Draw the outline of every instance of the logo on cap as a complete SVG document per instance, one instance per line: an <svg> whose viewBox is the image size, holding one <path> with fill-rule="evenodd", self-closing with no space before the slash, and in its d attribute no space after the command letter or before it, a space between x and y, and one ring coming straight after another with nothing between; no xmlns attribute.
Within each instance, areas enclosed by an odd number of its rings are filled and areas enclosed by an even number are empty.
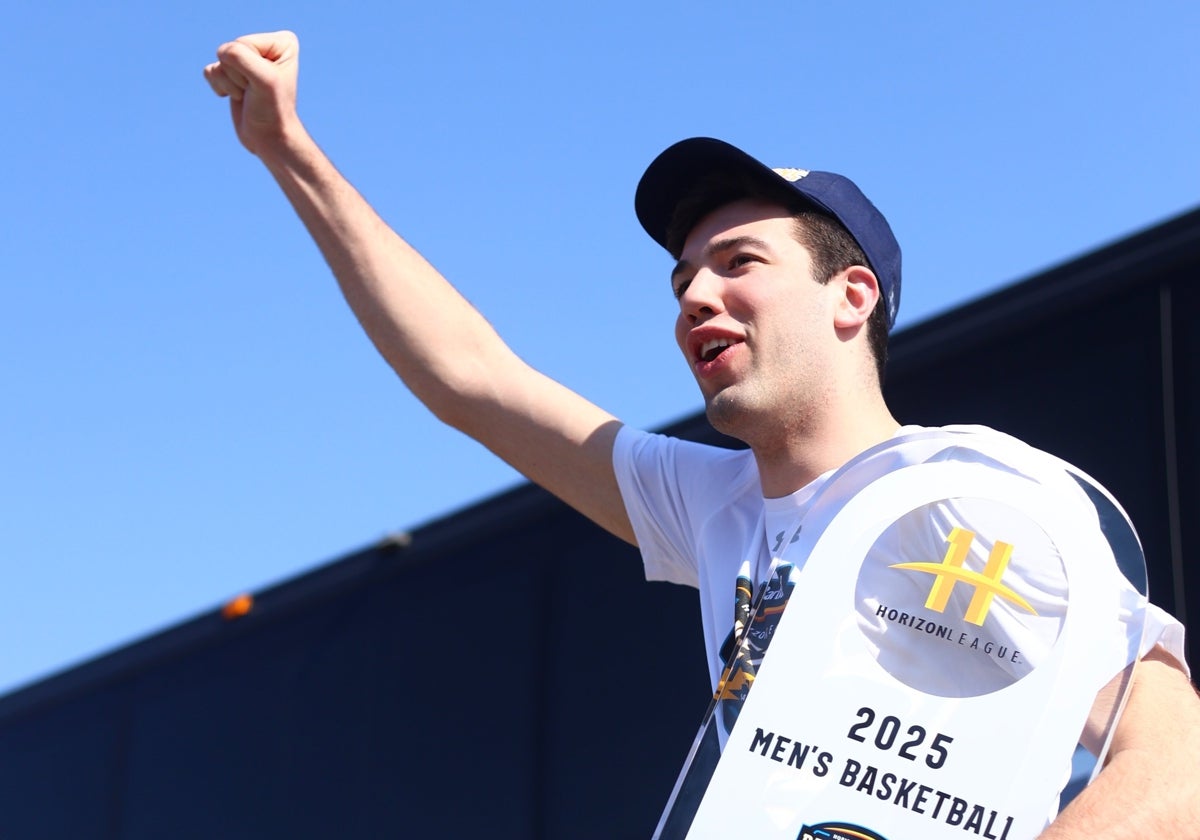
<svg viewBox="0 0 1200 840"><path fill-rule="evenodd" d="M773 171L789 182L795 182L809 175L809 170L793 168L775 168Z"/></svg>

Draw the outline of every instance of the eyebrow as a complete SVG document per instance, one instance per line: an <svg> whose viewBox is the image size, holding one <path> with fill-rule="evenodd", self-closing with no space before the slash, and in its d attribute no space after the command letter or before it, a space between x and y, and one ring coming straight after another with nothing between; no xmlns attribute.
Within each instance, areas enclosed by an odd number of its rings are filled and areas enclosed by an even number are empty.
<svg viewBox="0 0 1200 840"><path fill-rule="evenodd" d="M713 254L747 245L767 249L768 245L765 241L757 237L747 235L743 235L715 241L709 244L702 252L702 259L710 258ZM680 258L669 276L673 286L679 276L696 270L694 265L687 260Z"/></svg>

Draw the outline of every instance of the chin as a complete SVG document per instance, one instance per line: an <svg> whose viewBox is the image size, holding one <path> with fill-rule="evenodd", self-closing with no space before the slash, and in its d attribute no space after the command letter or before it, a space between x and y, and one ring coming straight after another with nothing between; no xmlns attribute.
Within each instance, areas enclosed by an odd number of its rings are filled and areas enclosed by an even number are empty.
<svg viewBox="0 0 1200 840"><path fill-rule="evenodd" d="M740 430L751 414L747 408L726 391L722 391L706 401L706 415L709 422L717 431L723 434L740 439L744 439Z"/></svg>
<svg viewBox="0 0 1200 840"><path fill-rule="evenodd" d="M771 393L764 393L761 388L727 387L706 398L705 410L708 421L716 431L750 445L752 441L771 437L781 428L788 425L789 408Z"/></svg>

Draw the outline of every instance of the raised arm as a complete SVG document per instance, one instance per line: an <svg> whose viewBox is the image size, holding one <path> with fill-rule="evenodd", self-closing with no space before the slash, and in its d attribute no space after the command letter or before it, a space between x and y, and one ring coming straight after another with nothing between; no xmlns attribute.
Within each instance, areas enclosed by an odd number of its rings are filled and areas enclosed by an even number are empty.
<svg viewBox="0 0 1200 840"><path fill-rule="evenodd" d="M634 539L612 468L612 445L620 423L610 414L528 366L513 353L481 315L413 248L391 230L318 148L301 123L296 110L299 43L291 32L245 36L218 48L218 61L205 68L205 75L216 94L230 98L233 121L240 141L266 165L306 226L336 276L344 296L377 349L417 397L440 419L477 439L511 465L614 534L632 543Z"/></svg>

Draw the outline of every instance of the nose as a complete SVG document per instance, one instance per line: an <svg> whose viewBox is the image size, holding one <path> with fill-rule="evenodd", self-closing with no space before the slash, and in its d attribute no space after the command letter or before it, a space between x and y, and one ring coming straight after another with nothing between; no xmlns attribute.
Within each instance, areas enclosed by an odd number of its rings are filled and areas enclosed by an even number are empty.
<svg viewBox="0 0 1200 840"><path fill-rule="evenodd" d="M702 268L692 278L679 298L681 315L689 325L694 325L706 320L723 311L721 292L721 278L706 268Z"/></svg>

